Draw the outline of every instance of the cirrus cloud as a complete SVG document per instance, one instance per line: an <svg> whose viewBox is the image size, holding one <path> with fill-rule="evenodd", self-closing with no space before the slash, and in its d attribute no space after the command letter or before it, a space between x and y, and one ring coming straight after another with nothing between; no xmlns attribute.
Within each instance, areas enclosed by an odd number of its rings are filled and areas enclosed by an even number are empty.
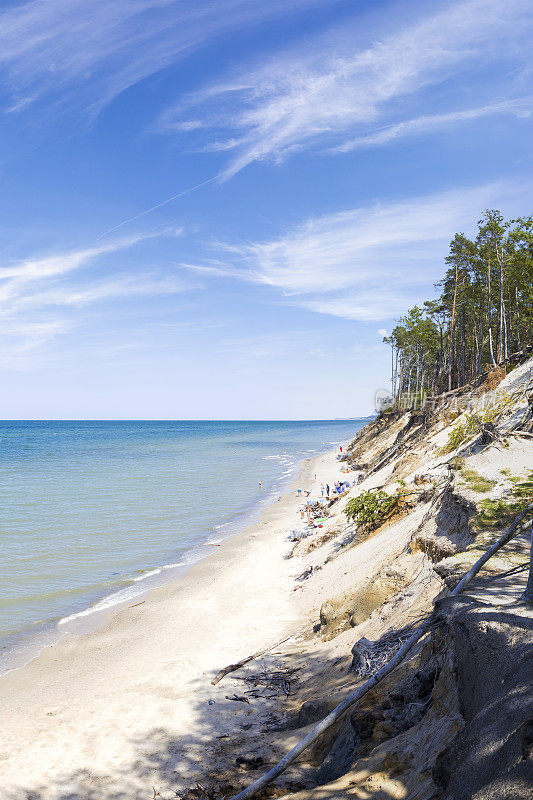
<svg viewBox="0 0 533 800"><path fill-rule="evenodd" d="M427 297L433 283L440 278L448 243L456 231L464 228L465 220L472 220L473 210L507 201L514 195L520 195L520 187L502 182L471 188L457 189L394 202L376 203L308 219L283 235L267 241L252 242L239 246L218 243L216 257L196 263L181 263L182 267L201 275L249 282L269 287L279 293L283 301L318 313L367 322L391 319L401 314L411 305Z"/></svg>
<svg viewBox="0 0 533 800"><path fill-rule="evenodd" d="M22 111L44 97L61 102L77 103L95 113L128 88L180 60L220 35L259 24L322 4L327 0L293 0L288 4L282 0L213 0L207 3L196 0L57 0L33 0L8 6L0 12L0 68L11 90L13 100L7 110L13 113Z"/></svg>
<svg viewBox="0 0 533 800"><path fill-rule="evenodd" d="M231 153L230 161L222 170L220 177L227 180L252 162L266 160L281 161L294 152L322 144L350 132L358 132L358 137L338 146L340 150L381 143L410 133L435 131L452 124L513 110L496 101L474 109L455 109L399 123L389 131L364 137L363 132L369 125L386 122L387 117L398 114L398 104L403 98L411 99L461 73L464 80L468 80L470 69L473 82L478 69L499 60L517 70L529 59L527 42L533 28L530 5L526 0L511 0L503 6L498 0L471 0L449 4L442 10L430 13L366 46L357 46L358 23L346 25L344 31L331 32L303 48L266 58L260 66L241 68L237 74L211 84L165 111L159 122L159 130L171 133L187 131L189 108L193 109L195 117L189 121L197 134L201 128L206 132L203 148L210 151ZM507 80L506 93L511 89Z"/></svg>

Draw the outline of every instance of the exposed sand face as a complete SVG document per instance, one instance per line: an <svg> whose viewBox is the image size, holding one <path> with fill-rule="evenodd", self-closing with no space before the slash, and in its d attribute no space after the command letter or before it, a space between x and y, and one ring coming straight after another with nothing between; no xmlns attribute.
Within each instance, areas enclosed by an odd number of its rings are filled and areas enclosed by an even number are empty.
<svg viewBox="0 0 533 800"><path fill-rule="evenodd" d="M296 494L297 488L312 489L312 497L320 496L320 483L334 484L341 474L336 451L305 462L291 493L266 509L259 523L215 549L213 555L193 567L185 577L151 592L139 604L110 613L103 628L80 637L69 635L21 669L0 677L0 694L4 717L0 735L1 781L0 796L7 798L43 798L121 796L132 798L150 796L157 777L172 765L185 779L204 755L203 742L235 728L235 714L242 714L243 703L224 699L229 690L223 683L213 688L209 681L220 668L271 645L300 628L306 621L306 611L317 603L313 597L295 602L294 579L302 566L284 558L290 546L286 538L291 529L303 526L299 511L303 501Z"/></svg>

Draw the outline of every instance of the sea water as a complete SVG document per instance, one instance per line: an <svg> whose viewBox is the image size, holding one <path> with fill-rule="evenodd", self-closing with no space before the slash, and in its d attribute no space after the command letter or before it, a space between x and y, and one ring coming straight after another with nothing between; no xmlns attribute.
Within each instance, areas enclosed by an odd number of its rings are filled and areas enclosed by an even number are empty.
<svg viewBox="0 0 533 800"><path fill-rule="evenodd" d="M31 639L44 644L68 622L134 599L212 551L209 545L242 528L264 504L274 500L286 488L301 461L349 440L365 422L361 420L291 422L125 421L0 421L0 673L27 660Z"/></svg>

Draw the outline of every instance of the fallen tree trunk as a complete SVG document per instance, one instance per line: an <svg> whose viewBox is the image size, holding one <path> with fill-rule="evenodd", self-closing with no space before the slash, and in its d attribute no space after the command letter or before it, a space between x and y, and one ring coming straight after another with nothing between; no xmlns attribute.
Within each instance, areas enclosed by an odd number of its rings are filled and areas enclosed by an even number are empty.
<svg viewBox="0 0 533 800"><path fill-rule="evenodd" d="M226 675L241 668L251 661L263 655L284 643L293 637L292 633L291 635L271 646L261 651L255 653L243 659L220 670L211 682L214 685L218 684L222 679Z"/></svg>
<svg viewBox="0 0 533 800"><path fill-rule="evenodd" d="M321 737L323 733L338 721L345 713L349 709L395 668L405 657L414 646L431 628L431 619L420 626L403 644L392 659L375 673L370 679L348 696L327 716L320 722L287 754L268 772L234 797L230 800L249 800L283 773L307 748ZM516 534L520 522L533 508L531 503L526 509L519 514L504 534L480 557L452 591L449 596L455 596L462 593L487 561Z"/></svg>

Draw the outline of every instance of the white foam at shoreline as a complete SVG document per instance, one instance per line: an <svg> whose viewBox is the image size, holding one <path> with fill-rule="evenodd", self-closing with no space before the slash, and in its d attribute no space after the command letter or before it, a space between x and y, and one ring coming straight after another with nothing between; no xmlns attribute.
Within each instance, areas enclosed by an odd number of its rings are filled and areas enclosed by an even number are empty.
<svg viewBox="0 0 533 800"><path fill-rule="evenodd" d="M169 570L179 569L181 567L187 567L199 562L207 554L203 549L200 553L197 548L187 552L179 561L158 567L129 579L131 585L117 592L110 594L103 598L95 604L81 611L69 615L59 620L57 625L63 625L74 620L107 610L138 597L156 586L138 586L142 583L150 578Z"/></svg>

